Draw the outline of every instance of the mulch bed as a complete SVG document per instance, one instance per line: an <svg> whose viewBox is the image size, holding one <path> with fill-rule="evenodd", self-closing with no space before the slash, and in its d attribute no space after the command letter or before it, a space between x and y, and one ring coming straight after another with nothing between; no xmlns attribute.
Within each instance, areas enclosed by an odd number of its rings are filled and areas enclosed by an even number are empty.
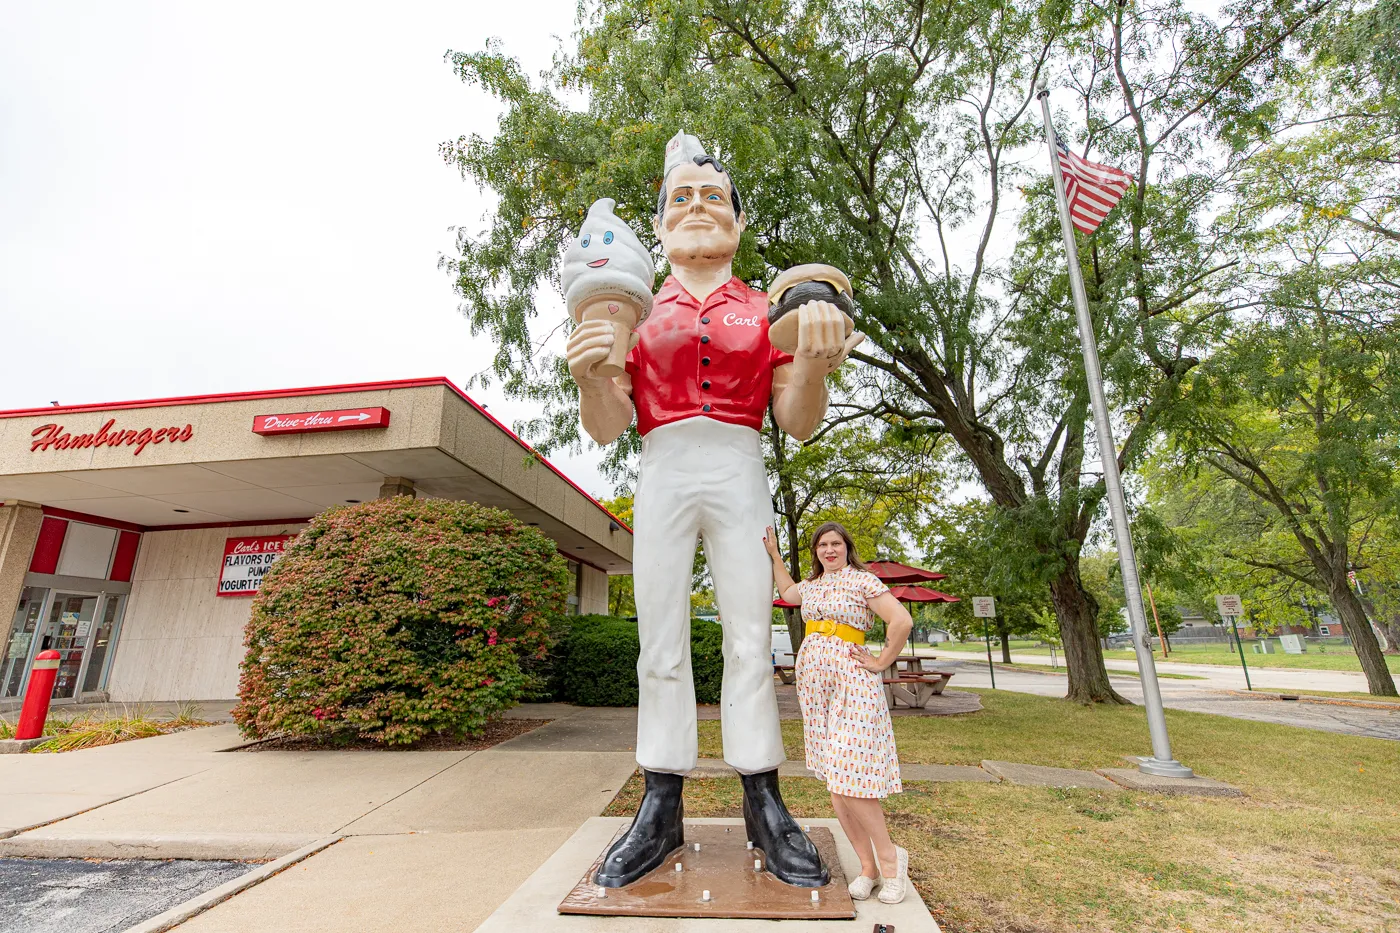
<svg viewBox="0 0 1400 933"><path fill-rule="evenodd" d="M241 752L282 751L442 751L483 750L529 732L552 721L548 719L507 718L490 722L479 737L463 740L452 736L437 734L408 745L390 745L365 739L356 739L348 741L330 741L322 738L299 736L286 736L253 743L237 748Z"/></svg>

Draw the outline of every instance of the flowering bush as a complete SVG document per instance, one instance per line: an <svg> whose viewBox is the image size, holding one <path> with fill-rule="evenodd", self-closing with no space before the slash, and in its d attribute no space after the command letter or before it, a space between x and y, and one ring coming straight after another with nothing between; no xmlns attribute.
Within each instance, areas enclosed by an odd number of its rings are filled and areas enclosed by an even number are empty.
<svg viewBox="0 0 1400 933"><path fill-rule="evenodd" d="M569 580L567 566L550 538L499 510L465 502L399 497L324 511L294 541L264 579L247 628L235 719L247 736L282 734L363 737L391 744L410 743L436 732L471 736L533 686L548 651L550 623L565 612Z"/></svg>

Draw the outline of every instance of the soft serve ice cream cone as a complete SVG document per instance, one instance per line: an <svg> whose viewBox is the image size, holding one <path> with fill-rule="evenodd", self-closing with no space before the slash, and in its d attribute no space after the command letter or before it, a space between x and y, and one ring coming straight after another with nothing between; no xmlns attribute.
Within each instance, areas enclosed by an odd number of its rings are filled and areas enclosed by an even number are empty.
<svg viewBox="0 0 1400 933"><path fill-rule="evenodd" d="M626 354L636 342L635 330L650 313L655 270L649 253L631 229L614 212L615 200L603 197L591 206L578 236L565 255L561 275L568 311L576 324L594 320L607 320L614 326L614 342L610 355L592 370L597 376L614 377L623 373Z"/></svg>

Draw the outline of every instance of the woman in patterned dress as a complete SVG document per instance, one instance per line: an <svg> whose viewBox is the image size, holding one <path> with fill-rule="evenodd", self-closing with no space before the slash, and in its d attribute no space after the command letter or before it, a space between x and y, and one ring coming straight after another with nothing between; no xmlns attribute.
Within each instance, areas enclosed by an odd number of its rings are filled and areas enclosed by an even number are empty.
<svg viewBox="0 0 1400 933"><path fill-rule="evenodd" d="M894 663L912 629L912 617L876 576L860 562L849 534L839 523L827 522L818 528L812 539L812 574L798 584L786 569L771 526L764 535L779 593L787 602L800 604L807 630L794 666L803 720L807 767L827 783L836 815L860 858L862 873L848 885L853 899L865 900L882 878L880 901L893 904L902 901L908 888L908 854L889 837L880 800L902 789L890 715L882 687L882 672ZM886 622L886 642L878 659L864 647L864 636L876 614Z"/></svg>

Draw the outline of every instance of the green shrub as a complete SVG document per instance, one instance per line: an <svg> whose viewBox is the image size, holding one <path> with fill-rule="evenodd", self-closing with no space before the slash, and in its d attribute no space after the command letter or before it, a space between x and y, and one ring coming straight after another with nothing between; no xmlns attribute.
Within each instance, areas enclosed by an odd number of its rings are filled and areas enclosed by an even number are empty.
<svg viewBox="0 0 1400 933"><path fill-rule="evenodd" d="M465 502L398 497L322 512L294 541L266 577L252 605L235 718L247 736L282 734L364 738L403 745L437 732L470 736L537 684L547 651L550 624L565 613L568 569L551 539L503 511Z"/></svg>
<svg viewBox="0 0 1400 933"><path fill-rule="evenodd" d="M587 706L635 706L638 701L638 680L636 668L640 649L636 623L626 619L600 615L577 616L569 620L569 630L556 644L552 654L551 686L555 699ZM691 654L697 701L703 703L719 703L723 672L722 629L717 623L701 620L691 620Z"/></svg>

